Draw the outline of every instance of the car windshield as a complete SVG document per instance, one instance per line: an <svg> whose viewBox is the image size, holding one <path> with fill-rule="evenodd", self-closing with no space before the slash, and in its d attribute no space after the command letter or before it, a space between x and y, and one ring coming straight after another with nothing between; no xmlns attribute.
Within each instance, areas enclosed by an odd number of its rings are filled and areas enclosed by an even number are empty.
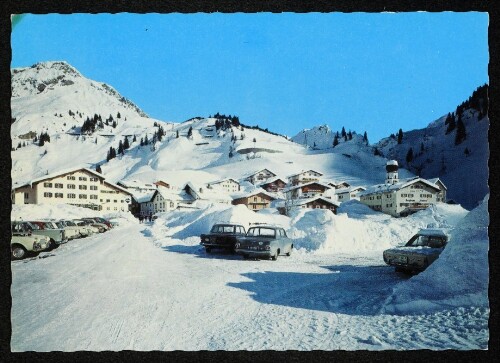
<svg viewBox="0 0 500 363"><path fill-rule="evenodd" d="M65 225L68 226L76 226L76 224L74 222L70 221L64 221Z"/></svg>
<svg viewBox="0 0 500 363"><path fill-rule="evenodd" d="M275 237L275 230L271 228L261 227L252 227L254 228L250 228L247 233L247 236L252 236L271 237Z"/></svg>
<svg viewBox="0 0 500 363"><path fill-rule="evenodd" d="M408 242L406 246L417 247L422 247L439 248L443 247L446 243L446 242L445 238L438 236L434 236L416 235Z"/></svg>
<svg viewBox="0 0 500 363"><path fill-rule="evenodd" d="M56 229L56 225L55 227L54 223L50 222L43 222L44 226L48 229Z"/></svg>
<svg viewBox="0 0 500 363"><path fill-rule="evenodd" d="M41 229L37 224L29 222L25 222L27 227L33 229L33 230L37 230Z"/></svg>
<svg viewBox="0 0 500 363"><path fill-rule="evenodd" d="M234 231L235 227L230 225L214 225L211 231L213 233L234 233Z"/></svg>
<svg viewBox="0 0 500 363"><path fill-rule="evenodd" d="M56 226L59 228L63 228L65 227L64 223L60 222L55 222Z"/></svg>

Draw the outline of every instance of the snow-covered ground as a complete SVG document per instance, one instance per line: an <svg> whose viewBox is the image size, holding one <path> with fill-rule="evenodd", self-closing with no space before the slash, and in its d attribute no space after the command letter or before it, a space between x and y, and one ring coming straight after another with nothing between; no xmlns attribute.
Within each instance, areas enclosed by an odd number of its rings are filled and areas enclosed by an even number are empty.
<svg viewBox="0 0 500 363"><path fill-rule="evenodd" d="M140 350L297 350L466 349L486 349L488 344L487 263L487 241L483 232L488 219L486 204L469 213L458 206L441 205L406 218L396 219L374 212L355 202L345 203L338 216L321 211L301 211L290 218L272 213L254 213L242 207L213 207L199 211L176 211L163 214L153 223L140 223L126 214L114 216L121 225L104 234L72 241L51 252L43 252L39 256L12 263L12 334L11 347L13 351ZM206 254L199 244L199 234L208 230L211 224L220 221L239 222L247 225L252 222L267 222L282 225L295 241L297 249L290 257L280 256L277 261L244 259L225 252ZM420 275L410 277L397 273L382 261L381 250L403 242L420 228L428 225L451 229L452 237L442 257ZM90 211L74 207L41 206L38 210L14 206L13 218L34 216L42 210L53 217L87 215ZM437 272L442 276L437 282L448 300L456 304L408 304L416 295L423 301L436 300L434 279ZM456 264L474 252L473 263ZM468 276L468 283L460 283L460 276ZM466 239L475 243L465 246Z"/></svg>

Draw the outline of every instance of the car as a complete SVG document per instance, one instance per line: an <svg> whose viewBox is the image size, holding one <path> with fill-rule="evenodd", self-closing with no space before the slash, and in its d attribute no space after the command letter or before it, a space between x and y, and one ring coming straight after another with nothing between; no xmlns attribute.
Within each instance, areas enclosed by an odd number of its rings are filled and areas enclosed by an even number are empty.
<svg viewBox="0 0 500 363"><path fill-rule="evenodd" d="M47 236L51 240L51 244L50 248L57 248L61 244L66 243L68 240L64 230L60 229L44 229L37 224L38 223L33 223L29 221L16 221L11 223L15 225L21 226L25 229L32 232L34 234Z"/></svg>
<svg viewBox="0 0 500 363"><path fill-rule="evenodd" d="M30 253L37 253L44 250L48 249L50 247L51 243L49 238L41 235L33 234L27 229L23 226L18 224L11 224L11 229L12 233L11 238L11 260L19 260L25 257Z"/></svg>
<svg viewBox="0 0 500 363"><path fill-rule="evenodd" d="M394 266L397 272L416 273L423 271L437 259L444 249L448 241L448 236L442 229L421 229L418 233L411 238L404 246L388 249L383 252L383 257L384 261L387 265Z"/></svg>
<svg viewBox="0 0 500 363"><path fill-rule="evenodd" d="M68 240L70 240L81 237L80 236L78 230L68 228L62 224L58 221L52 220L43 220L39 221L32 221L32 223L34 223L41 227L43 229L57 229L64 230L64 232Z"/></svg>
<svg viewBox="0 0 500 363"><path fill-rule="evenodd" d="M214 224L208 234L202 234L200 237L201 241L200 244L205 247L206 252L210 253L213 248L216 248L228 250L234 252L235 244L237 240L237 237L241 237L245 236L246 232L245 228L242 225L226 223L226 224Z"/></svg>
<svg viewBox="0 0 500 363"><path fill-rule="evenodd" d="M72 221L77 225L77 226L86 228L92 232L93 233L91 234L104 232L104 228L96 225L92 222L84 220L80 220L76 219Z"/></svg>
<svg viewBox="0 0 500 363"><path fill-rule="evenodd" d="M278 256L284 254L290 257L293 247L293 241L287 237L285 230L281 227L268 225L260 225L258 226L250 227L245 237L238 237L235 246L235 252L243 256L245 259L250 257L263 258L270 258L273 260L277 260Z"/></svg>
<svg viewBox="0 0 500 363"><path fill-rule="evenodd" d="M85 222L88 222L89 224L98 228L100 233L102 233L107 231L111 228L106 224L98 221L97 220L96 218L83 218L81 219Z"/></svg>
<svg viewBox="0 0 500 363"><path fill-rule="evenodd" d="M64 226L66 230L71 229L76 230L80 237L86 237L91 235L94 233L91 229L84 225L85 226L78 226L74 221L68 220L64 220L64 219L57 222L56 223L56 224L60 224Z"/></svg>

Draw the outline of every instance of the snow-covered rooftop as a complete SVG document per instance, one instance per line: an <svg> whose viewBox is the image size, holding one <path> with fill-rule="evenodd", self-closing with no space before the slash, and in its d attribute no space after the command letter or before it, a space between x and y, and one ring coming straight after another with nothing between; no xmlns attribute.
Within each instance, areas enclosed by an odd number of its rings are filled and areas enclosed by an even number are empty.
<svg viewBox="0 0 500 363"><path fill-rule="evenodd" d="M405 179L393 184L381 184L370 186L364 191L360 192L360 196L364 196L372 194L377 194L387 192L397 191L414 183L421 182L434 189L439 190L439 188L433 183L425 179L418 177L413 178Z"/></svg>
<svg viewBox="0 0 500 363"><path fill-rule="evenodd" d="M326 188L327 189L331 189L333 188L329 185L319 181L314 181L310 182L289 187L283 190L286 192L300 188L314 184L317 184L322 186Z"/></svg>

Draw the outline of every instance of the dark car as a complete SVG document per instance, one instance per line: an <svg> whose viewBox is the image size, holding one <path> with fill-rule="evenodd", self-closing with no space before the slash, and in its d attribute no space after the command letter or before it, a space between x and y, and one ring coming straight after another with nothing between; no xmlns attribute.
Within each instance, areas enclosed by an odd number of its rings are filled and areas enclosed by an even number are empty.
<svg viewBox="0 0 500 363"><path fill-rule="evenodd" d="M249 228L249 229L245 237L239 237L235 247L236 253L241 254L244 258L255 257L271 258L275 261L281 253L290 256L293 246L293 241L287 237L285 230L282 227L261 225Z"/></svg>
<svg viewBox="0 0 500 363"><path fill-rule="evenodd" d="M441 229L422 229L415 235L403 246L390 249L383 251L383 258L385 263L391 266L395 266L396 271L412 273L420 272L424 270L437 259L446 246L448 239L447 235Z"/></svg>
<svg viewBox="0 0 500 363"><path fill-rule="evenodd" d="M244 227L242 225L232 224L215 224L211 229L208 234L203 234L200 236L201 240L200 244L205 247L206 252L211 253L212 248L216 248L225 249L230 251L234 251L236 240L237 242L237 237L245 236L246 232Z"/></svg>

